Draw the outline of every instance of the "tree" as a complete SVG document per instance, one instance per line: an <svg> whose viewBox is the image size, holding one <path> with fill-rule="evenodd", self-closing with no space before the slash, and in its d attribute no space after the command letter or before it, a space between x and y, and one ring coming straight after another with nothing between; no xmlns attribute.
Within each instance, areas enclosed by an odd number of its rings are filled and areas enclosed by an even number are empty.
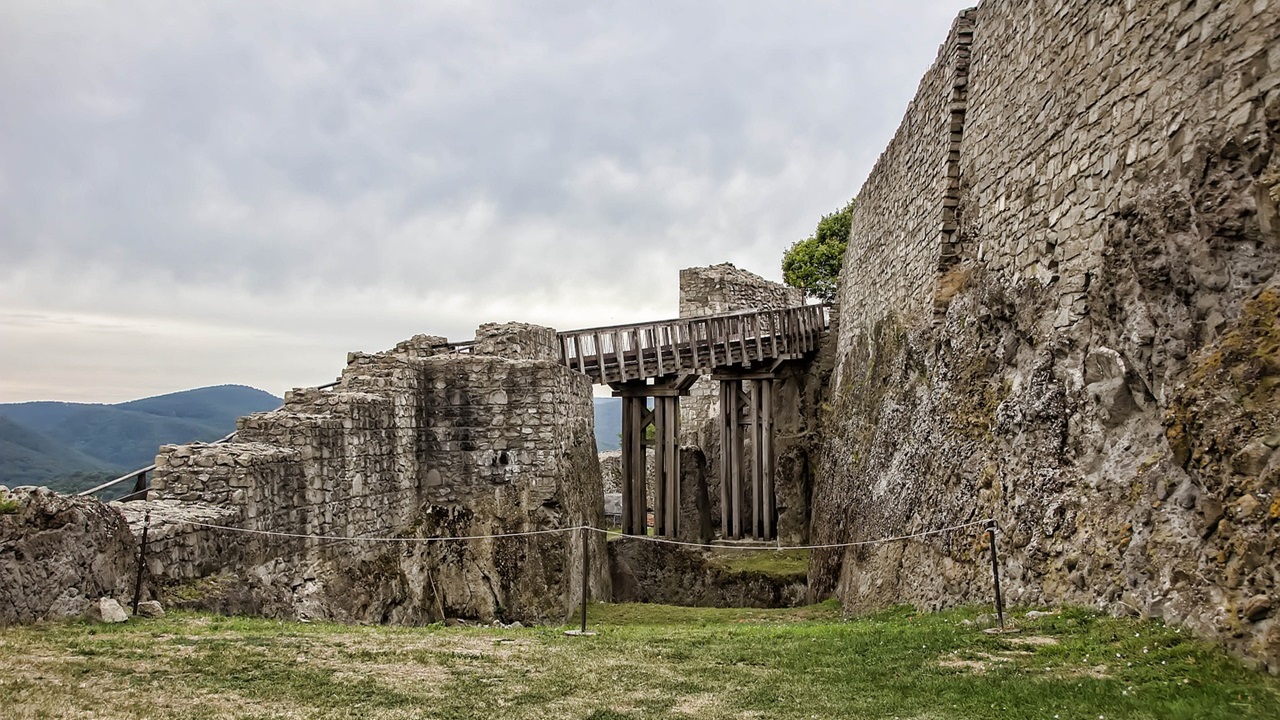
<svg viewBox="0 0 1280 720"><path fill-rule="evenodd" d="M835 301L838 279L850 232L855 197L839 211L822 216L813 235L792 245L785 253L782 260L783 277L786 284L802 289L810 296L829 302Z"/></svg>

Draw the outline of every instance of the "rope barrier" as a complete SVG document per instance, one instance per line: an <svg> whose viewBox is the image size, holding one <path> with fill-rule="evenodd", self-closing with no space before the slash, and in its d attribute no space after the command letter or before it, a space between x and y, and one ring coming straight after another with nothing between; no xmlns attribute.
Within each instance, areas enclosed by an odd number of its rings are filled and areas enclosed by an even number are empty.
<svg viewBox="0 0 1280 720"><path fill-rule="evenodd" d="M251 529L205 523L193 520L169 518L170 521L209 529L283 538L346 542L429 542L462 541L497 539L566 533L583 529L608 535L611 531L584 525L540 530L468 536L414 537L410 536L388 537L334 536ZM982 519L952 526L905 535L853 542L790 546L776 545L767 547L718 543L695 543L645 535L619 535L621 537L663 544L707 549L752 551L771 550L775 551L833 549L878 544L919 538L980 525L990 525L992 519Z"/></svg>
<svg viewBox="0 0 1280 720"><path fill-rule="evenodd" d="M767 547L744 545L733 545L718 543L694 543L644 535L619 535L621 537L658 543L692 547L728 550L746 550L750 551L769 550L779 551L792 550L832 549L885 543L928 536L979 525L989 525L992 519L983 519L948 527L931 530L913 534L861 541L813 545L805 545L787 546L779 545ZM595 528L588 528L597 532L609 532Z"/></svg>
<svg viewBox="0 0 1280 720"><path fill-rule="evenodd" d="M365 542L417 542L462 541L494 539L562 533L578 530L581 526L530 531L469 536L414 537L410 536L392 537L331 536L251 529L209 524L191 520L179 519L175 522L211 529L267 536L330 541Z"/></svg>

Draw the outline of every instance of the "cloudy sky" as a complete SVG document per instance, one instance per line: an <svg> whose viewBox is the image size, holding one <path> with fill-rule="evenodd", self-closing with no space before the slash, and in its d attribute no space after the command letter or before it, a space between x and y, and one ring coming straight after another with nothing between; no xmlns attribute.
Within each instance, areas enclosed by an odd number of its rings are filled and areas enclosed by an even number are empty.
<svg viewBox="0 0 1280 720"><path fill-rule="evenodd" d="M679 268L728 261L776 280L784 248L811 232L818 218L852 197L891 135L957 11L972 3L941 0L656 2L571 1L227 2L5 0L0 15L0 402L42 399L113 402L210 384L243 383L279 393L336 378L349 350L377 351L419 332L467 340L480 322L521 320L567 329L675 316Z"/></svg>

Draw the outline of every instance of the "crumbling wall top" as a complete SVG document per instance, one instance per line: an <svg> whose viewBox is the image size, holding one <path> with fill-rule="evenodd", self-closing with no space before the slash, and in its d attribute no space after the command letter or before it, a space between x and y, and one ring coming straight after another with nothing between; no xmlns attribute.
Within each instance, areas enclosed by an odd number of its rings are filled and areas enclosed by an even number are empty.
<svg viewBox="0 0 1280 720"><path fill-rule="evenodd" d="M558 360L559 354L556 330L547 327L517 322L506 323L484 323L477 328L473 350L475 354L496 356L514 360Z"/></svg>
<svg viewBox="0 0 1280 720"><path fill-rule="evenodd" d="M728 263L723 263L706 267L685 268L680 271L680 317L696 317L752 309L772 309L804 305L804 295L802 290L771 281Z"/></svg>

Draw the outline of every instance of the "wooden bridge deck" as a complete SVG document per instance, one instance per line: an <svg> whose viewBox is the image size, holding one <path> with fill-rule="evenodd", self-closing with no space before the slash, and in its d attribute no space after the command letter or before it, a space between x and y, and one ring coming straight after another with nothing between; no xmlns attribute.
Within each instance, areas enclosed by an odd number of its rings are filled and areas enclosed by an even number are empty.
<svg viewBox="0 0 1280 720"><path fill-rule="evenodd" d="M608 384L780 360L792 359L815 350L828 323L827 307L823 305L805 305L785 309L752 311L576 330L558 333L562 363L587 375L597 384Z"/></svg>

